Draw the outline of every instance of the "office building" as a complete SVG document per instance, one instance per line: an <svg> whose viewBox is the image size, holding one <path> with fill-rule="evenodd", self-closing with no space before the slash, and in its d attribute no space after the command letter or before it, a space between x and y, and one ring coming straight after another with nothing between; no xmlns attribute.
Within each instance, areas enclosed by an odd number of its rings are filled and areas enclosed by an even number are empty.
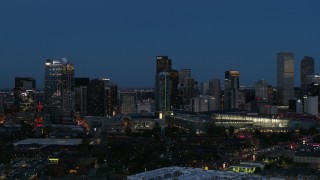
<svg viewBox="0 0 320 180"><path fill-rule="evenodd" d="M220 92L221 94L221 86L220 79L210 79L209 82L209 87L208 94L209 96L213 96L215 99L214 111L215 110L216 110L220 109L220 105L221 97Z"/></svg>
<svg viewBox="0 0 320 180"><path fill-rule="evenodd" d="M105 79L94 79L89 81L89 84L87 88L87 114L91 116L112 116L116 114L117 108L117 93L118 89L116 84L111 83Z"/></svg>
<svg viewBox="0 0 320 180"><path fill-rule="evenodd" d="M90 79L87 89L87 114L90 116L104 116L106 115L105 106L105 97L104 99L105 93L105 85L103 81L99 79L92 79L91 81Z"/></svg>
<svg viewBox="0 0 320 180"><path fill-rule="evenodd" d="M305 98L304 99L304 113L305 113L313 115L318 116L318 106L319 102L318 100L318 96L309 96Z"/></svg>
<svg viewBox="0 0 320 180"><path fill-rule="evenodd" d="M156 98L156 111L169 111L171 108L171 100L170 81L170 74L167 72L161 72L156 75L156 90L155 94Z"/></svg>
<svg viewBox="0 0 320 180"><path fill-rule="evenodd" d="M314 59L312 57L306 56L301 60L301 91L302 97L307 95L307 90L308 86L307 77L309 75L313 75L314 73Z"/></svg>
<svg viewBox="0 0 320 180"><path fill-rule="evenodd" d="M201 82L200 85L200 95L208 95L209 93L209 82L207 81L203 82Z"/></svg>
<svg viewBox="0 0 320 180"><path fill-rule="evenodd" d="M305 83L306 87L306 91L305 96L319 96L320 98L319 94L320 96L319 88L318 88L320 84L320 75L307 75L306 77L306 81Z"/></svg>
<svg viewBox="0 0 320 180"><path fill-rule="evenodd" d="M88 86L84 86L80 85L75 88L75 111L83 115L87 115L87 90Z"/></svg>
<svg viewBox="0 0 320 180"><path fill-rule="evenodd" d="M167 57L169 56L157 56L156 59L156 78L155 82L156 82L155 86L156 106L155 105L156 109L157 112L162 111L167 111L172 109L173 108L179 108L182 104L182 95L180 91L178 90L179 80L179 71L173 70L172 67L172 60ZM167 96L165 99L169 98L169 100L165 100L165 106L163 103L164 94ZM188 70L184 70L182 73L187 74L192 72ZM163 93L164 89L158 89L160 88L164 88L168 90L164 90L170 92L168 93ZM159 84L159 83L163 83L164 84ZM161 105L159 104L162 103Z"/></svg>
<svg viewBox="0 0 320 180"><path fill-rule="evenodd" d="M179 83L179 84L183 84L184 83L184 79L187 78L191 78L191 69L182 69L178 71Z"/></svg>
<svg viewBox="0 0 320 180"><path fill-rule="evenodd" d="M117 114L118 112L118 86L116 84L109 82L111 83L106 83L105 81L105 97L106 107L105 105L106 111L106 115L109 116L113 116Z"/></svg>
<svg viewBox="0 0 320 180"><path fill-rule="evenodd" d="M259 80L255 85L255 99L260 100L268 101L268 86L266 81L264 80Z"/></svg>
<svg viewBox="0 0 320 180"><path fill-rule="evenodd" d="M240 72L238 71L231 70L229 71L225 71L224 90L224 109L234 109L238 108L239 94L239 80Z"/></svg>
<svg viewBox="0 0 320 180"><path fill-rule="evenodd" d="M133 91L120 91L119 96L120 109L120 113L124 115L131 113L137 113L137 92Z"/></svg>
<svg viewBox="0 0 320 180"><path fill-rule="evenodd" d="M90 79L91 78L85 77L76 77L75 80L75 87L86 86L88 86Z"/></svg>
<svg viewBox="0 0 320 180"><path fill-rule="evenodd" d="M174 108L180 108L181 105L182 107L183 101L182 92L178 90L179 82L179 72L175 70L171 70L167 72L169 72L170 79L169 83L170 81L171 101L171 107Z"/></svg>
<svg viewBox="0 0 320 180"><path fill-rule="evenodd" d="M201 112L214 111L215 109L215 98L213 96L209 96L207 94L206 96L202 96L191 98L190 103L190 111L193 112Z"/></svg>
<svg viewBox="0 0 320 180"><path fill-rule="evenodd" d="M190 101L194 96L195 98L195 82L193 78L185 78L183 84L180 85L183 85L179 87L179 88L182 92L183 98L183 106L185 107L189 107L190 103Z"/></svg>
<svg viewBox="0 0 320 180"><path fill-rule="evenodd" d="M75 80L75 111L83 115L87 115L87 90L90 80L89 78L85 77L76 77Z"/></svg>
<svg viewBox="0 0 320 180"><path fill-rule="evenodd" d="M156 74L159 74L161 72L167 72L171 70L172 70L172 60L167 57L169 56L157 56L156 59Z"/></svg>
<svg viewBox="0 0 320 180"><path fill-rule="evenodd" d="M289 102L289 99L293 99L294 97L294 53L290 52L281 52L277 54L277 81L278 105L285 105L287 106Z"/></svg>
<svg viewBox="0 0 320 180"><path fill-rule="evenodd" d="M55 59L57 60L47 59L45 62L45 68L44 101L44 110L50 117L51 122L56 123L61 123L61 116L72 116L74 111L75 105L75 93L74 89L75 85L74 78L74 65L70 63L65 57L61 59Z"/></svg>
<svg viewBox="0 0 320 180"><path fill-rule="evenodd" d="M290 100L289 101L289 112L300 113L302 113L302 100L300 99L292 99Z"/></svg>
<svg viewBox="0 0 320 180"><path fill-rule="evenodd" d="M35 99L35 94L36 80L31 77L16 77L15 80L14 94L15 100L15 104L19 109L20 111L27 112L34 112L36 104Z"/></svg>

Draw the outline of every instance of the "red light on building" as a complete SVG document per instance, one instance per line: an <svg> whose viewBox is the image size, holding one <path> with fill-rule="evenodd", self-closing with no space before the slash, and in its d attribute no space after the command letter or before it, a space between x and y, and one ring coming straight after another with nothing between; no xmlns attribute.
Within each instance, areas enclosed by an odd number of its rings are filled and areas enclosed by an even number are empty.
<svg viewBox="0 0 320 180"><path fill-rule="evenodd" d="M41 127L42 127L44 122L42 117L41 116L37 116L35 119L34 124L36 128Z"/></svg>

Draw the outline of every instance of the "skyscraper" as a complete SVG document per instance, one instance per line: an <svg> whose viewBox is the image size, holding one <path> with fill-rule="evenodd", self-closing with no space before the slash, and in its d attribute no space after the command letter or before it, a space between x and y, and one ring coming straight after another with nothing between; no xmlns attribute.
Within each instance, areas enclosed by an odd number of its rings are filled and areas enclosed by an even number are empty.
<svg viewBox="0 0 320 180"><path fill-rule="evenodd" d="M82 115L86 115L87 113L87 86L79 86L75 88L75 111L81 113Z"/></svg>
<svg viewBox="0 0 320 180"><path fill-rule="evenodd" d="M112 83L111 84L109 79L94 79L89 81L89 84L87 90L87 111L88 115L95 116L112 116L115 114L117 107L117 85Z"/></svg>
<svg viewBox="0 0 320 180"><path fill-rule="evenodd" d="M288 105L289 101L289 100L294 98L294 53L290 52L281 52L277 54L277 79L278 105Z"/></svg>
<svg viewBox="0 0 320 180"><path fill-rule="evenodd" d="M171 70L172 70L172 60L167 57L169 56L157 56L156 59L156 74L159 74L161 72L167 72Z"/></svg>
<svg viewBox="0 0 320 180"><path fill-rule="evenodd" d="M231 71L225 71L224 91L224 109L233 109L238 108L239 94L239 78L240 74L239 71L229 70Z"/></svg>
<svg viewBox="0 0 320 180"><path fill-rule="evenodd" d="M104 81L103 81L99 79L92 79L94 80L90 80L87 89L87 114L91 116L104 116L106 115L105 104L105 86Z"/></svg>
<svg viewBox="0 0 320 180"><path fill-rule="evenodd" d="M268 85L266 81L264 80L260 80L256 83L255 84L255 98L259 100L269 101L268 100Z"/></svg>
<svg viewBox="0 0 320 180"><path fill-rule="evenodd" d="M171 100L170 81L170 74L167 72L161 72L156 75L156 90L155 94L156 98L156 111L169 111L171 108Z"/></svg>
<svg viewBox="0 0 320 180"><path fill-rule="evenodd" d="M106 115L111 116L113 116L118 113L118 86L116 84L112 83L105 82L105 103Z"/></svg>
<svg viewBox="0 0 320 180"><path fill-rule="evenodd" d="M88 85L90 81L90 79L85 77L80 77L82 78L77 77L79 78L75 78L75 111L82 114L83 115L87 115L87 91Z"/></svg>
<svg viewBox="0 0 320 180"><path fill-rule="evenodd" d="M209 82L207 81L203 81L205 82L201 82L200 85L200 95L208 95L209 93Z"/></svg>
<svg viewBox="0 0 320 180"><path fill-rule="evenodd" d="M220 102L221 98L220 99L221 86L220 79L210 79L209 82L209 87L208 94L209 96L213 96L215 99L215 101L214 110L218 110L220 105Z"/></svg>
<svg viewBox="0 0 320 180"><path fill-rule="evenodd" d="M187 78L191 78L191 69L182 69L178 71L179 83L179 84L183 84L184 83L184 79Z"/></svg>
<svg viewBox="0 0 320 180"><path fill-rule="evenodd" d="M45 60L45 73L44 94L45 92L44 99L44 108L45 112L49 114L51 121L55 123L60 123L61 116L71 116L74 111L75 98L74 85L75 87L74 76L74 65L69 63L66 58L65 58L55 60L49 59Z"/></svg>
<svg viewBox="0 0 320 180"><path fill-rule="evenodd" d="M181 94L178 90L179 76L179 72L175 70L172 69L172 60L167 57L169 56L157 56L156 59L156 79L155 83L156 110L157 112L162 111L167 111L171 110L171 107L179 107L182 103L182 98Z"/></svg>
<svg viewBox="0 0 320 180"><path fill-rule="evenodd" d="M183 105L187 107L191 106L190 105L190 101L194 96L195 98L195 82L193 78L185 78L184 80L183 87L180 89L182 89L183 99Z"/></svg>
<svg viewBox="0 0 320 180"><path fill-rule="evenodd" d="M308 88L307 80L307 76L309 75L313 75L314 73L314 59L312 57L304 56L304 57L301 61L301 93L302 97L307 95L307 86Z"/></svg>

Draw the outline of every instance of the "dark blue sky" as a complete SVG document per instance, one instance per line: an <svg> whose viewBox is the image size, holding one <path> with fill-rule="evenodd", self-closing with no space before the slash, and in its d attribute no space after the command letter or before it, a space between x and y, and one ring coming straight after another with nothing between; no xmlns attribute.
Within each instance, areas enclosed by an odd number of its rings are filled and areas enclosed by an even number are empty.
<svg viewBox="0 0 320 180"><path fill-rule="evenodd" d="M320 48L320 0L303 1L299 0L225 0L221 1L209 0L164 0L158 1L146 0L22 0L0 0L0 88L13 88L15 76L33 76L37 81L37 87L43 87L44 75L44 59L66 57L76 66L76 76L95 78L106 77L110 78L121 87L154 87L155 57L159 55L168 55L173 61L173 69L191 68L193 78L199 82L208 80L212 78L224 78L224 71L232 69L240 70L240 85L252 85L260 79L265 79L274 86L276 82L276 53L280 51L291 51L295 53L295 86L300 86L300 60L306 55L314 57L316 61L316 72L319 72Z"/></svg>

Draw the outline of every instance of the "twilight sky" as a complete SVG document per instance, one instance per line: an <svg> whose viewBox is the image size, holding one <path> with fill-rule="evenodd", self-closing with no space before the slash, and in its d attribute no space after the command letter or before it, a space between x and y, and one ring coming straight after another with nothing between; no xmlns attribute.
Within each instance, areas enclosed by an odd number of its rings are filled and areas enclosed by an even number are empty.
<svg viewBox="0 0 320 180"><path fill-rule="evenodd" d="M104 77L111 78L120 87L154 87L156 55L168 55L172 60L174 69L192 68L192 78L199 82L208 80L212 78L224 78L224 70L240 70L240 85L252 85L260 79L265 79L272 85L276 85L276 53L282 51L291 51L295 53L295 86L300 86L300 62L304 55L315 57L315 71L319 74L320 46L320 0L266 0L262 1L252 0L163 0L159 1L149 0L0 0L0 88L13 88L15 76L30 76L36 79L38 88L43 87L44 75L44 61L48 58L54 59L64 57L74 64L76 69L75 76L80 77L100 78Z"/></svg>

